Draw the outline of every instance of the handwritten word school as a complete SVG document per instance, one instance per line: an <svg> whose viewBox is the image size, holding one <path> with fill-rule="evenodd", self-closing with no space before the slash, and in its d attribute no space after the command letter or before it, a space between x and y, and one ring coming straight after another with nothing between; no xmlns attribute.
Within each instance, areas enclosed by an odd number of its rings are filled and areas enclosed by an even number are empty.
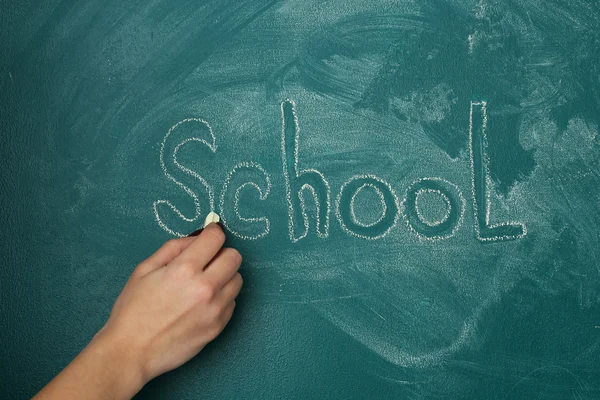
<svg viewBox="0 0 600 400"><path fill-rule="evenodd" d="M341 228L350 235L369 240L374 240L384 237L393 229L401 215L411 230L420 238L427 240L442 240L452 237L462 224L465 207L465 199L459 187L451 182L437 177L421 178L410 184L401 202L391 186L380 177L369 174L353 176L340 186L336 198L332 201L332 190L325 176L316 169L299 169L300 128L295 104L291 99L281 103L282 130L281 143L281 162L285 185L289 238L294 243L306 237L312 220L318 237L326 238L329 233L332 210ZM178 159L178 151L187 143L196 142L206 146L211 152L216 153L216 139L208 122L197 118L189 118L176 123L167 133L162 142L160 153L160 163L166 178L184 190L194 202L195 214L191 217L186 216L168 200L156 200L153 205L155 217L161 228L175 236L184 236L186 232L179 232L160 215L168 209L181 221L192 222L199 220L201 215L198 189L174 176L180 174L192 178L207 195L211 210L215 210L215 196L212 186L195 171L182 164ZM526 226L518 222L490 223L491 207L491 182L487 149L488 144L486 135L487 119L486 102L471 102L469 132L469 150L472 179L471 187L476 236L479 241L492 241L517 239L527 235ZM243 162L234 166L227 175L219 196L219 211L223 222L230 232L242 239L255 240L269 235L270 222L268 217L243 216L239 209L243 188L253 188L261 201L267 200L271 190L270 174L259 164L254 162ZM355 212L358 195L364 189L371 190L381 200L380 214L375 221L364 222L359 219ZM166 154L166 144L173 140L174 132L188 124L199 124L208 131L210 138L188 137L173 145L170 154ZM424 193L439 197L445 205L445 212L442 217L432 220L423 215L421 202L425 201ZM314 207L307 207L304 200L307 195L312 196Z"/></svg>

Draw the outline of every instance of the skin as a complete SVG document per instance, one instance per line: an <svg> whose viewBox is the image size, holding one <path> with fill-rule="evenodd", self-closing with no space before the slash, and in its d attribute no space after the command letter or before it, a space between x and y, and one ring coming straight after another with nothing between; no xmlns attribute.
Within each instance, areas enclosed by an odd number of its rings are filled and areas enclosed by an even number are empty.
<svg viewBox="0 0 600 400"><path fill-rule="evenodd" d="M168 241L155 253L136 267L114 305L107 322L86 347L69 365L35 396L34 400L65 399L104 400L130 399L150 380L185 363L197 354L221 332L230 319L235 307L235 299L242 287L242 278L238 271L242 261L240 254L234 249L223 247L225 236L220 226L216 224L210 224L196 237L188 237Z"/></svg>

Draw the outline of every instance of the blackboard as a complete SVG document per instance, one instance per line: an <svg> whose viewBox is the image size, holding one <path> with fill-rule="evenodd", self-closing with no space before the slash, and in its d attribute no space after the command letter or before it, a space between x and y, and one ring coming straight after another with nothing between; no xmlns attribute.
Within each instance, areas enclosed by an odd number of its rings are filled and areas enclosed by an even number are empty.
<svg viewBox="0 0 600 400"><path fill-rule="evenodd" d="M245 256L241 271L245 281L236 313L224 334L184 367L153 380L137 397L141 399L325 398L346 399L600 399L600 210L600 3L594 0L194 1L46 0L1 3L0 115L2 263L0 267L2 398L26 398L34 394L76 355L105 321L115 299L134 267L167 239L194 231L211 209L222 215L231 244Z"/></svg>

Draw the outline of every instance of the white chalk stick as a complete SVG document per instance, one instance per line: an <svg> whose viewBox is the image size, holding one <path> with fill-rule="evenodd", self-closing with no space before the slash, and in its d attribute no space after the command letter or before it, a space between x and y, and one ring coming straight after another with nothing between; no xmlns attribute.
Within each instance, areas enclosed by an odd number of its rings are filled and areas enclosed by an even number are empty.
<svg viewBox="0 0 600 400"><path fill-rule="evenodd" d="M220 218L218 214L214 212L211 211L207 216L205 219L203 227L204 228L211 223L218 223L220 220Z"/></svg>

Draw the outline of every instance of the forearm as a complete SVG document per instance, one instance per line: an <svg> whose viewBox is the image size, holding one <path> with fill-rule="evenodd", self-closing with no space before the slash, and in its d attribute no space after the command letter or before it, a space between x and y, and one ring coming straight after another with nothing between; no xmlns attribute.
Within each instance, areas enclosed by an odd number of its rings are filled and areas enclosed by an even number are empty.
<svg viewBox="0 0 600 400"><path fill-rule="evenodd" d="M130 349L120 346L101 332L89 344L74 360L39 393L33 398L37 400L71 399L94 400L112 400L129 399L135 395L145 383L140 370Z"/></svg>

